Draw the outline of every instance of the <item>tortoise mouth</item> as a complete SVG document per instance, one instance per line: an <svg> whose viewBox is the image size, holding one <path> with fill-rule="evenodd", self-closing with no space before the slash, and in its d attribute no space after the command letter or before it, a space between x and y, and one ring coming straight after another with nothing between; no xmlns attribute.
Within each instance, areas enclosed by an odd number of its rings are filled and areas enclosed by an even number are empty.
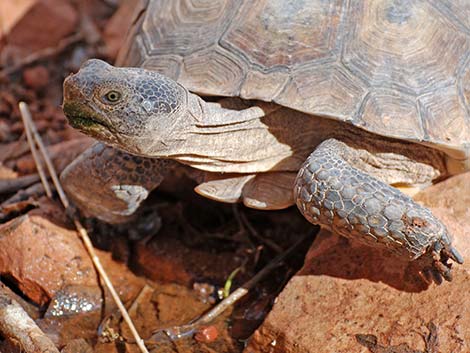
<svg viewBox="0 0 470 353"><path fill-rule="evenodd" d="M64 102L63 106L63 110L66 117L69 123L73 128L77 129L86 133L96 133L104 131L110 131L110 128L90 109L85 105L74 103Z"/></svg>

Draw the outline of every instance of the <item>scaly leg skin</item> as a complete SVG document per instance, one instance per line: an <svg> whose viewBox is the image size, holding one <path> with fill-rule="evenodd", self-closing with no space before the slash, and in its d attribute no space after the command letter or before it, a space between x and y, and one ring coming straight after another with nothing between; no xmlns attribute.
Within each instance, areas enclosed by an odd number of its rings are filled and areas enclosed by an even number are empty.
<svg viewBox="0 0 470 353"><path fill-rule="evenodd" d="M150 192L161 183L165 175L172 167L175 162L164 160L138 157L118 150L100 143L96 143L84 152L69 165L61 174L61 180L65 190L76 206L88 216L95 217L105 222L115 224L128 222L132 220L132 216L142 202L146 199Z"/></svg>
<svg viewBox="0 0 470 353"><path fill-rule="evenodd" d="M308 221L325 227L340 235L357 240L373 248L387 248L394 252L411 260L422 258L429 264L432 274L439 284L443 279L451 280L451 265L446 262L450 259L460 264L463 263L463 258L451 244L451 238L445 226L426 208L418 204L398 190L356 168L353 161L357 158L357 150L333 138L321 143L301 167L295 182L294 195L298 208Z"/></svg>

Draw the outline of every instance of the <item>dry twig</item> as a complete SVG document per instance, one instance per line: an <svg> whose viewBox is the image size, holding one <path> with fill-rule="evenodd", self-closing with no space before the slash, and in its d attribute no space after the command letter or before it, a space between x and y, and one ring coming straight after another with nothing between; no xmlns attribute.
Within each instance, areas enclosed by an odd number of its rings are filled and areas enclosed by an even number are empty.
<svg viewBox="0 0 470 353"><path fill-rule="evenodd" d="M148 353L143 340L139 335L124 305L120 299L112 283L102 265L96 253L86 230L77 218L73 216L73 221L84 244L90 256L97 271L104 282L120 311L124 320L128 325L137 345L141 351L141 352ZM40 136L38 133L32 120L31 114L25 102L20 102L19 105L27 133L28 140L30 140L31 136L32 135L40 150L57 191L61 201L67 213L70 213L70 204L67 197L64 192L49 156ZM32 138L30 144L32 148L32 154L35 147ZM47 184L47 177L44 182Z"/></svg>
<svg viewBox="0 0 470 353"><path fill-rule="evenodd" d="M27 353L34 353L38 352L45 353L60 353L53 343L41 330L26 312L8 293L2 285L0 285L0 330L5 337L12 338L19 343L22 349Z"/></svg>
<svg viewBox="0 0 470 353"><path fill-rule="evenodd" d="M28 204L35 206L35 202L34 199L37 199L45 194L44 188L42 184L39 182L25 189L21 189L12 196L0 204L0 222L5 220L11 212L20 211L23 207L27 207Z"/></svg>
<svg viewBox="0 0 470 353"><path fill-rule="evenodd" d="M38 175L36 174L32 174L30 175L23 176L13 179L0 179L0 193L12 193L29 186L35 183L40 179Z"/></svg>
<svg viewBox="0 0 470 353"><path fill-rule="evenodd" d="M32 122L31 115L25 103L21 102L19 106L27 138L28 143L31 151L31 153L35 162L38 173L47 195L50 199L52 197L52 193L49 185L47 181L47 177L44 171L42 163L40 159L37 151L34 145L34 140L32 136L32 131L29 127Z"/></svg>

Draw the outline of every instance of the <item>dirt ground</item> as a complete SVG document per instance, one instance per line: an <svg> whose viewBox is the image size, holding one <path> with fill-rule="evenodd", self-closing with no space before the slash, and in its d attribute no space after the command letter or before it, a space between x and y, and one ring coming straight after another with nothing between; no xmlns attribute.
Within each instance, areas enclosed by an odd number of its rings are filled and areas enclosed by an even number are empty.
<svg viewBox="0 0 470 353"><path fill-rule="evenodd" d="M90 144L90 140L69 127L61 110L62 80L88 58L100 58L113 63L128 27L132 1L102 0L23 0L0 2L0 284L4 299L17 301L61 352L138 352L132 336L92 265L89 258L55 194L52 199L47 198L26 140L24 129L17 102L26 101L32 113L34 121L59 172ZM300 268L314 233L311 226L293 209L280 212L259 212L236 206L218 204L201 198L191 191L194 186L190 180L179 178L177 192L157 191L146 201L144 214L136 223L115 227L94 220L84 219L98 253L138 329L152 352L241 352L250 336L268 313L277 295L293 274ZM279 253L285 250L307 233L307 238L289 258L244 298L212 323L181 339L171 340L159 330L190 322L221 300L221 293L233 271L232 291L248 280ZM0 322L0 352L28 352Z"/></svg>

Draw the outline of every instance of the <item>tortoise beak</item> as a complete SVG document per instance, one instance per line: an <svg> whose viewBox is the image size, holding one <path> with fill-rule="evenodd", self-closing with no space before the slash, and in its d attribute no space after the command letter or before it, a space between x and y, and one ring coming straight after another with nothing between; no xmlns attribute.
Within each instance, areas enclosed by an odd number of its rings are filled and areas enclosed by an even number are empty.
<svg viewBox="0 0 470 353"><path fill-rule="evenodd" d="M63 99L62 108L67 119L71 126L86 133L101 131L103 128L107 128L106 123L102 121L93 109L91 102L89 102L82 90L82 86L77 74L72 74L65 79L63 85Z"/></svg>

